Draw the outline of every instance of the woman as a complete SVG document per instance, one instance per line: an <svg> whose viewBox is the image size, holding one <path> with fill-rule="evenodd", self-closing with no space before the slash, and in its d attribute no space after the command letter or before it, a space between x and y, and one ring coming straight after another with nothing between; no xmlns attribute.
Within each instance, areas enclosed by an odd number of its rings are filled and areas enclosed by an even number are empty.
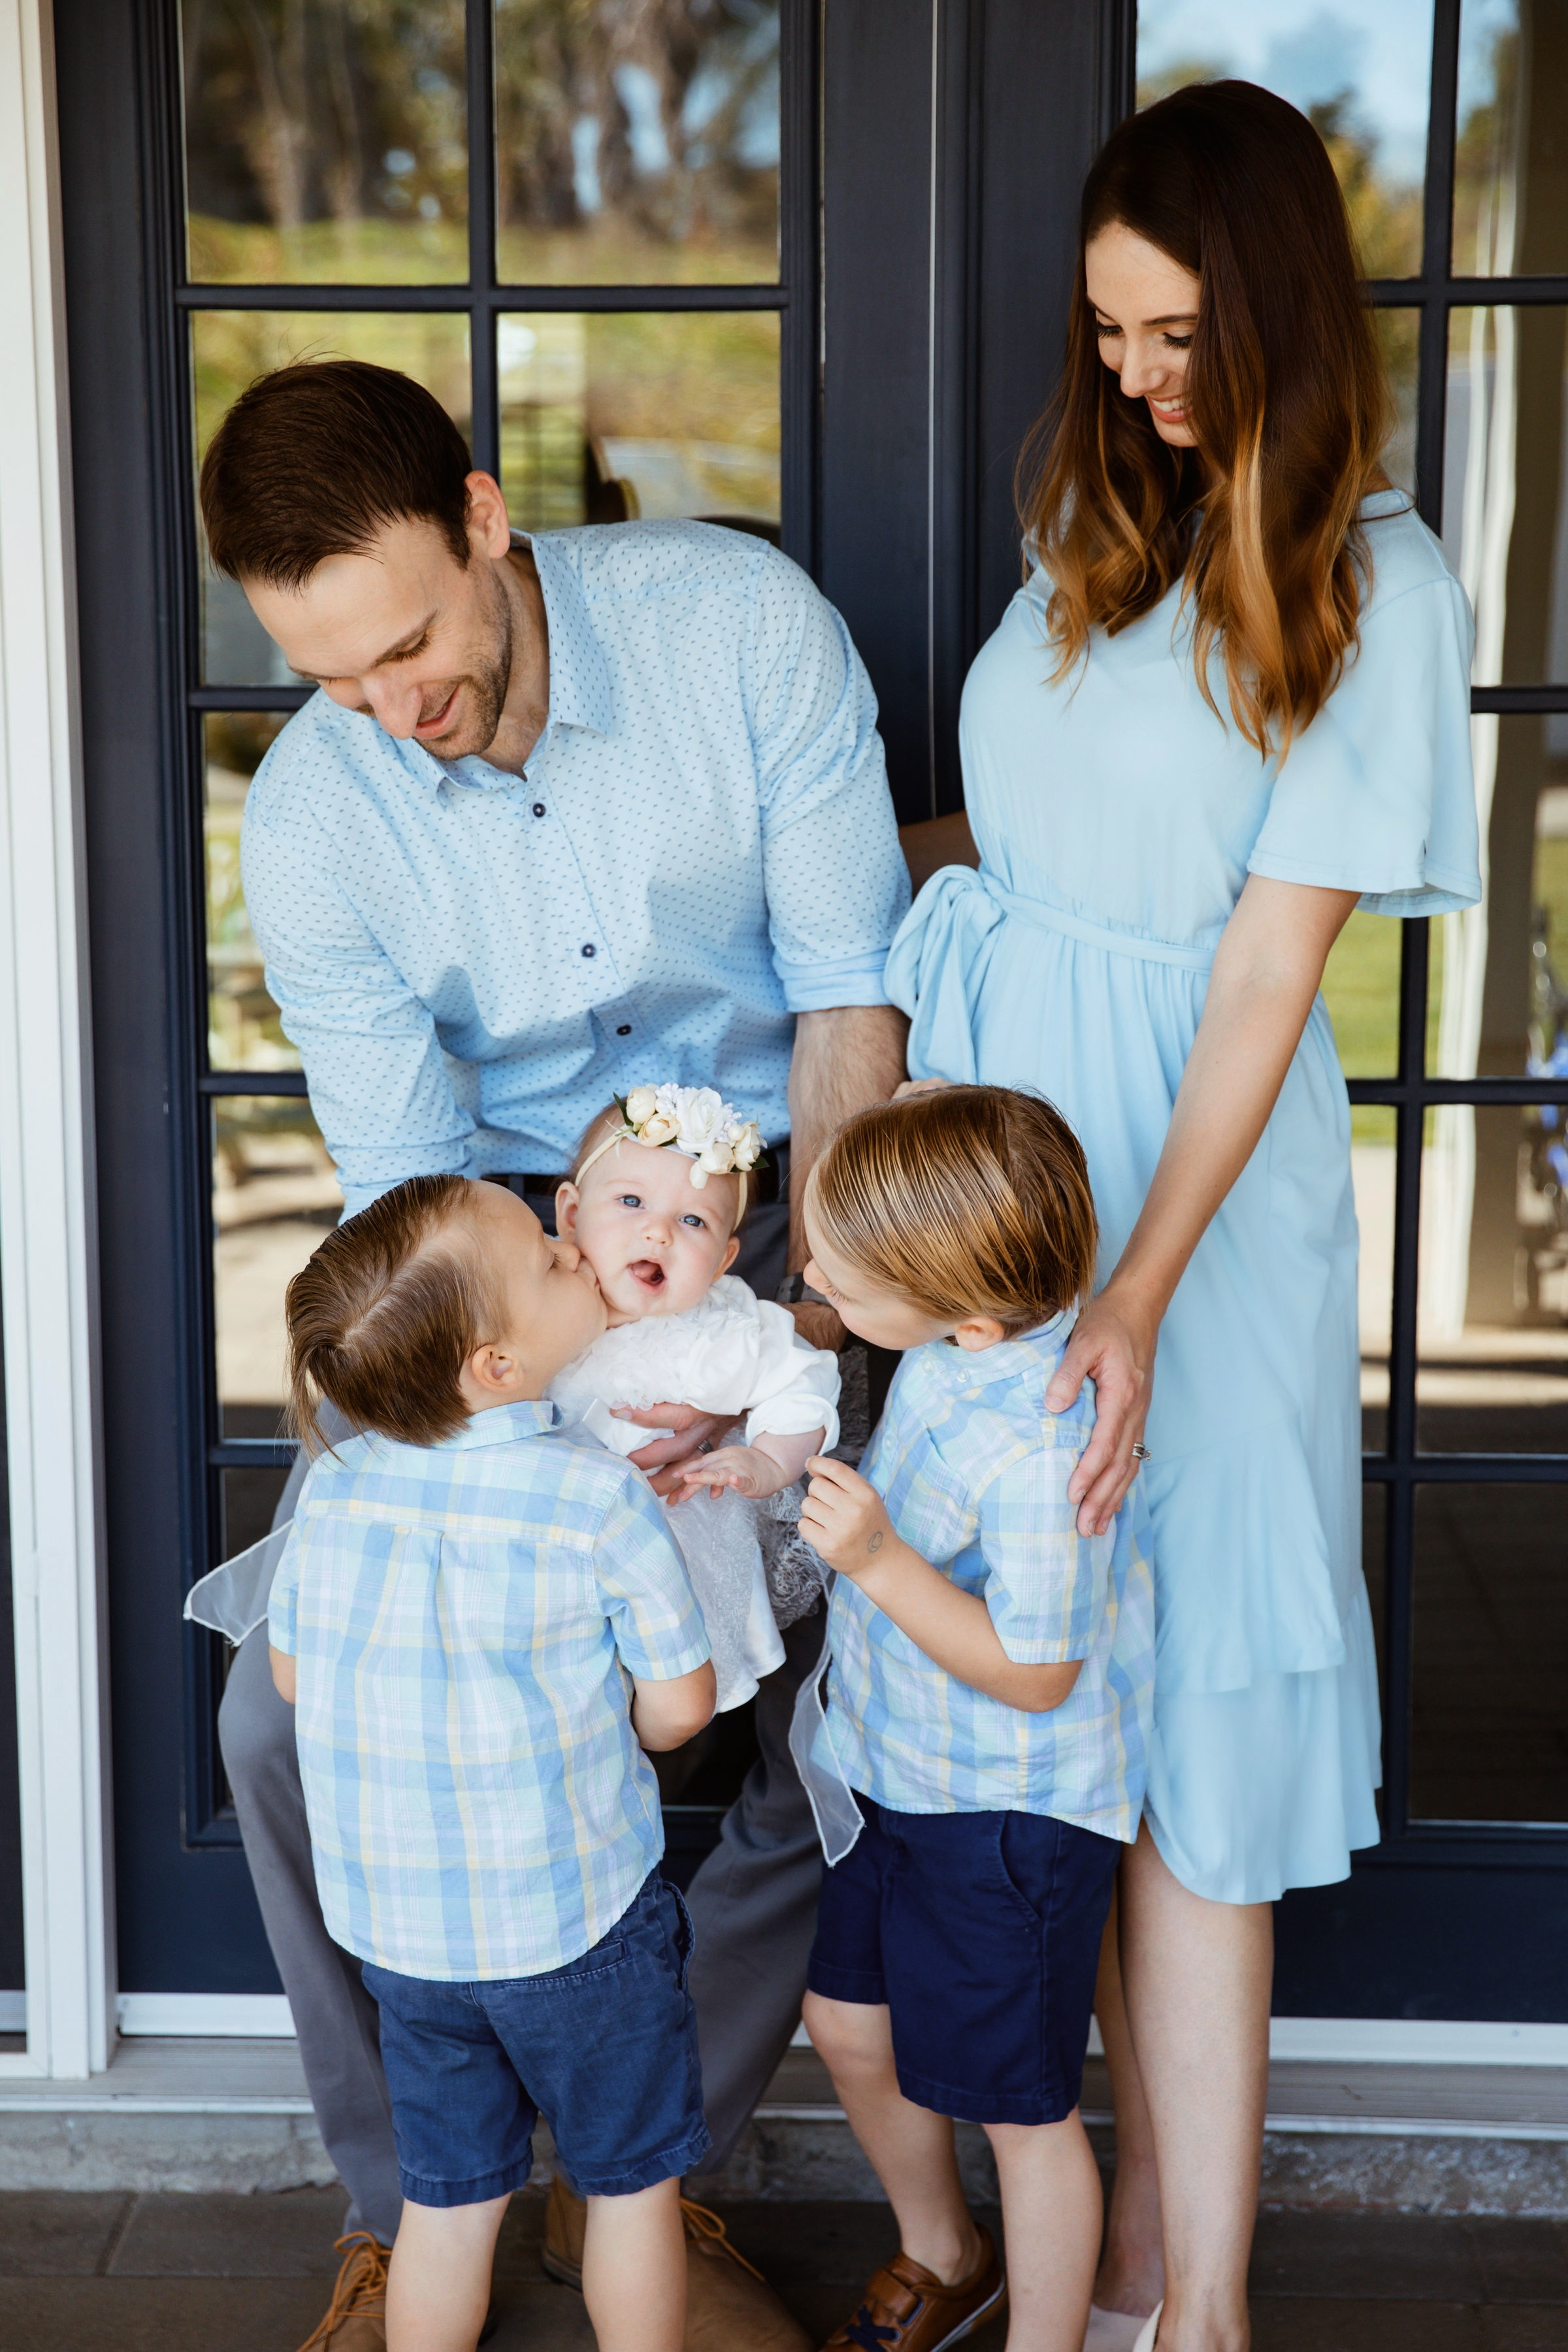
<svg viewBox="0 0 1568 2352"><path fill-rule="evenodd" d="M1479 897L1467 710L1471 617L1438 547L1379 467L1388 406L1341 194L1317 132L1284 101L1235 81L1183 89L1121 127L1089 176L1067 364L1026 519L1035 568L969 675L961 718L967 806L981 866L935 874L894 942L887 986L911 1017L910 1075L1038 1087L1070 1117L1085 1143L1105 1238L1101 1290L1079 1323L1049 1402L1058 1410L1092 1377L1099 1419L1073 1489L1085 1531L1104 1526L1141 1464L1154 1518L1159 1649L1155 1738L1143 1829L1125 1859L1097 2000L1116 2096L1119 2169L1089 2344L1235 2352L1249 2341L1245 2292L1266 2096L1273 1899L1347 1875L1351 1850L1375 1842L1378 1722L1372 1625L1361 1570L1356 1255L1347 1097L1319 986L1331 946L1353 908L1428 916Z"/></svg>

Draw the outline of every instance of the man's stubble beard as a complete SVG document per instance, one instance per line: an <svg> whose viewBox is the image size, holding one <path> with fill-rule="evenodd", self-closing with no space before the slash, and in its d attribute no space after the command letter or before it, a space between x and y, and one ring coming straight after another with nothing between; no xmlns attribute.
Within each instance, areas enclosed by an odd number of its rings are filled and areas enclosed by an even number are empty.
<svg viewBox="0 0 1568 2352"><path fill-rule="evenodd" d="M486 655L458 680L458 689L471 689L474 705L471 722L458 743L449 748L434 742L424 746L433 756L449 762L467 757L484 755L495 740L504 711L510 683L514 644L513 616L510 599L500 581L491 574L498 606L490 645Z"/></svg>

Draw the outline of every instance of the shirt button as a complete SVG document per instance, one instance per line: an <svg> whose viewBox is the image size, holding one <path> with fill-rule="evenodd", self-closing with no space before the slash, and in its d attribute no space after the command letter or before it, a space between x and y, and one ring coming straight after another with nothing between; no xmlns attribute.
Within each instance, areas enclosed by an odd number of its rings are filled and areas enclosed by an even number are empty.
<svg viewBox="0 0 1568 2352"><path fill-rule="evenodd" d="M532 804L532 813L536 818L543 818L546 814L546 804L541 802L537 802Z"/></svg>
<svg viewBox="0 0 1568 2352"><path fill-rule="evenodd" d="M581 955L586 959L593 959L596 953L596 949L595 943L589 942L583 945L581 949Z"/></svg>
<svg viewBox="0 0 1568 2352"><path fill-rule="evenodd" d="M631 1024L619 1024L616 1032L617 1035L624 1037L631 1034Z"/></svg>

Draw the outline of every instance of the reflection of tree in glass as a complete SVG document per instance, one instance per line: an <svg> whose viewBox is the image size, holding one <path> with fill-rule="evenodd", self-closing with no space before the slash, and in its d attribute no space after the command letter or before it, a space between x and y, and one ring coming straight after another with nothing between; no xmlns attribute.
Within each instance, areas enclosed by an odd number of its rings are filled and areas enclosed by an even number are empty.
<svg viewBox="0 0 1568 2352"><path fill-rule="evenodd" d="M778 124L778 15L776 0L498 0L495 18L499 193L503 276L516 283L567 278L772 278L776 273Z"/></svg>
<svg viewBox="0 0 1568 2352"><path fill-rule="evenodd" d="M183 20L191 268L196 278L311 279L354 271L376 279L466 275L467 167L462 0L185 0Z"/></svg>
<svg viewBox="0 0 1568 2352"><path fill-rule="evenodd" d="M1494 34L1484 67L1464 76L1456 154L1453 263L1460 274L1507 273L1512 263L1511 251L1499 251L1500 238L1511 245L1512 220L1500 221L1500 202L1512 175L1512 155L1517 131L1519 38L1516 27L1506 27ZM1475 100L1467 109L1465 96Z"/></svg>

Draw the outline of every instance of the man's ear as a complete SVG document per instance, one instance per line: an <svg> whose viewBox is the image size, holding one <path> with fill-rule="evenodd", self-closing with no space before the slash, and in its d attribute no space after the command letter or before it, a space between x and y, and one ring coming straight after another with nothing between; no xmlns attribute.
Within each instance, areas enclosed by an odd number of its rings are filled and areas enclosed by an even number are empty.
<svg viewBox="0 0 1568 2352"><path fill-rule="evenodd" d="M732 1235L728 1244L719 1268L719 1275L726 1273L733 1263L740 1250L740 1243L738 1235Z"/></svg>
<svg viewBox="0 0 1568 2352"><path fill-rule="evenodd" d="M555 1198L558 1233L563 1238L575 1234L577 1216L581 1197L578 1187L571 1181L564 1181L558 1187Z"/></svg>
<svg viewBox="0 0 1568 2352"><path fill-rule="evenodd" d="M467 475L465 485L468 499L467 521L468 535L477 551L495 561L508 554L510 545L510 522L504 496L495 478L480 470Z"/></svg>
<svg viewBox="0 0 1568 2352"><path fill-rule="evenodd" d="M982 1351L1000 1342L1005 1337L1003 1327L997 1318L981 1316L966 1318L955 1327L952 1336L959 1348L973 1352Z"/></svg>

